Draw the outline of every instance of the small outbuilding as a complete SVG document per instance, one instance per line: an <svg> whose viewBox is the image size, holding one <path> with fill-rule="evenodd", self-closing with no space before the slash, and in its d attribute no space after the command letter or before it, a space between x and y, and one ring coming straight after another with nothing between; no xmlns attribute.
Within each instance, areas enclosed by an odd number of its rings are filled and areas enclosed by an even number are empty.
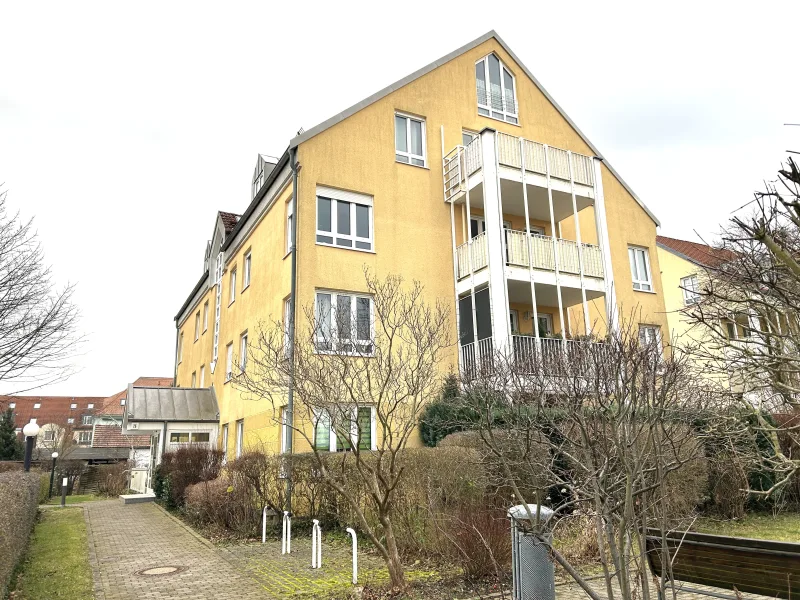
<svg viewBox="0 0 800 600"><path fill-rule="evenodd" d="M216 447L219 423L219 408L214 388L174 388L139 386L129 384L121 432L125 435L150 435L150 446L149 461L138 470L146 471L138 474L136 488L151 491L154 468L160 463L163 453L175 450L183 446L202 444L212 447Z"/></svg>

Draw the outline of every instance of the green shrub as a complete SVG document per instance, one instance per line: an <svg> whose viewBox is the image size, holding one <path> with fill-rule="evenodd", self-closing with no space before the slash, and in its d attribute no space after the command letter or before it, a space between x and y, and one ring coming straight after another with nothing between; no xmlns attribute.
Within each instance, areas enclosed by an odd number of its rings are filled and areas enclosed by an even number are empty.
<svg viewBox="0 0 800 600"><path fill-rule="evenodd" d="M0 599L5 597L11 575L28 544L29 537L36 517L41 487L41 479L38 473L27 473L14 471L0 474L0 531L0 591Z"/></svg>
<svg viewBox="0 0 800 600"><path fill-rule="evenodd" d="M438 398L425 406L419 420L420 433L423 443L429 447L436 447L440 440L451 434L463 430L466 421L459 403L460 393L459 383L455 375L451 374L446 378Z"/></svg>
<svg viewBox="0 0 800 600"><path fill-rule="evenodd" d="M128 478L129 474L130 462L123 462L96 466L98 471L97 488L98 494L111 497L115 497L129 492L129 482Z"/></svg>

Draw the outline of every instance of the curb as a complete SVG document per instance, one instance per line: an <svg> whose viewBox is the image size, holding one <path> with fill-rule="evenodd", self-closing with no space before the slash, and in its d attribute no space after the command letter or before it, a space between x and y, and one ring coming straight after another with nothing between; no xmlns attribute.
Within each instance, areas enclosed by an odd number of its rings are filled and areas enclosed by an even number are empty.
<svg viewBox="0 0 800 600"><path fill-rule="evenodd" d="M93 586L93 592L95 600L102 600L106 598L104 589L101 583L102 577L96 551L96 546L88 507L84 505L80 505L84 515L84 519L86 526L88 550L88 557L92 572Z"/></svg>

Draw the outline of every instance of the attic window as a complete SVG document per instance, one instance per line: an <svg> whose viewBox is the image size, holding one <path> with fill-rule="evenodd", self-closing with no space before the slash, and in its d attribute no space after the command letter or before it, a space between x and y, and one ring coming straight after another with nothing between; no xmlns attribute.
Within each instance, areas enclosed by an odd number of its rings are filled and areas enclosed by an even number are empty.
<svg viewBox="0 0 800 600"><path fill-rule="evenodd" d="M35 403L33 407L35 409L39 409L41 406L41 404L39 403Z"/></svg>
<svg viewBox="0 0 800 600"><path fill-rule="evenodd" d="M518 111L515 94L515 79L509 70L499 59L493 52L476 63L476 78L478 113L481 115L501 120L514 124L518 124Z"/></svg>
<svg viewBox="0 0 800 600"><path fill-rule="evenodd" d="M9 402L8 408L13 409L16 407L16 403L12 402L10 404Z"/></svg>
<svg viewBox="0 0 800 600"><path fill-rule="evenodd" d="M76 403L72 403L71 405L70 403L70 409L75 409L77 408L77 404Z"/></svg>
<svg viewBox="0 0 800 600"><path fill-rule="evenodd" d="M93 403L89 403L87 406L88 409L92 409L94 408L94 404Z"/></svg>
<svg viewBox="0 0 800 600"><path fill-rule="evenodd" d="M120 404L121 406L125 406L126 402L126 398L125 400L124 398L120 400Z"/></svg>

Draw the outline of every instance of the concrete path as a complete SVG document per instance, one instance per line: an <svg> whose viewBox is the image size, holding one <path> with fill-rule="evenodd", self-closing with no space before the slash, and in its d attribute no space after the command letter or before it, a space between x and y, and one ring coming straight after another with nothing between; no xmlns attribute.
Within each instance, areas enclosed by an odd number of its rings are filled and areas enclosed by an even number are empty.
<svg viewBox="0 0 800 600"><path fill-rule="evenodd" d="M272 598L256 581L235 568L208 542L185 527L154 504L123 505L119 499L88 503L84 505L88 532L90 560L92 566L96 600L128 600L189 598L196 599L241 600ZM155 574L170 570L161 567L179 567L176 572L149 575L137 573L149 569L156 569Z"/></svg>

